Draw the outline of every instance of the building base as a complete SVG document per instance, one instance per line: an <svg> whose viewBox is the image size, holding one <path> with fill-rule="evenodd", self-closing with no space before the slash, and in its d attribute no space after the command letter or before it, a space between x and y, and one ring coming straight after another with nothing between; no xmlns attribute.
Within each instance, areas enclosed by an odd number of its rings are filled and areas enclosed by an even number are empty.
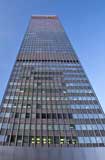
<svg viewBox="0 0 105 160"><path fill-rule="evenodd" d="M105 149L104 147L88 148L70 148L38 148L20 147L0 146L0 160L105 160Z"/></svg>

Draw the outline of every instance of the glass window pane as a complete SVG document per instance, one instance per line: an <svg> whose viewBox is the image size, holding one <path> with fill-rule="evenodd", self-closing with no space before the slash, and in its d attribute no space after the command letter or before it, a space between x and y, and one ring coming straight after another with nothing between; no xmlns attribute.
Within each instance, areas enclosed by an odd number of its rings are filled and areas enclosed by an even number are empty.
<svg viewBox="0 0 105 160"><path fill-rule="evenodd" d="M80 143L84 143L84 138L82 137L78 137L79 144Z"/></svg>

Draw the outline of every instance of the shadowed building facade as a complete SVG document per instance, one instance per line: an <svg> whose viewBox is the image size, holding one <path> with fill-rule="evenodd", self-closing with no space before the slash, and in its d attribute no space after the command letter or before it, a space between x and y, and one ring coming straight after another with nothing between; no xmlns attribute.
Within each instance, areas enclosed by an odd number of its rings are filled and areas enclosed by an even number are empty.
<svg viewBox="0 0 105 160"><path fill-rule="evenodd" d="M79 160L89 159L104 160L105 144L105 116L98 100L75 52L57 16L43 15L36 15L31 17L29 25L25 34L18 54L1 104L0 115L0 152L3 158L6 160L9 156L11 160L18 159L40 159L49 160L61 158L62 160L66 159Z"/></svg>

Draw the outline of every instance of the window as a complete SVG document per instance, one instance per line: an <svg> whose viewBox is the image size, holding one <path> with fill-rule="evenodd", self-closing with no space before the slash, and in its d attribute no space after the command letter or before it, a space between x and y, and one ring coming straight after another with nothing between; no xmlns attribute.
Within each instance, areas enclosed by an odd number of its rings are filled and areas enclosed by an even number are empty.
<svg viewBox="0 0 105 160"><path fill-rule="evenodd" d="M32 136L29 138L30 144L35 144L35 138Z"/></svg>
<svg viewBox="0 0 105 160"><path fill-rule="evenodd" d="M91 143L96 143L96 138L94 137L90 137L91 141Z"/></svg>
<svg viewBox="0 0 105 160"><path fill-rule="evenodd" d="M44 113L42 113L42 119L46 119L46 114Z"/></svg>
<svg viewBox="0 0 105 160"><path fill-rule="evenodd" d="M52 125L48 125L48 130L53 130L53 126Z"/></svg>
<svg viewBox="0 0 105 160"><path fill-rule="evenodd" d="M40 117L40 113L36 113L36 119L39 119Z"/></svg>
<svg viewBox="0 0 105 160"><path fill-rule="evenodd" d="M26 113L26 118L30 118L30 113Z"/></svg>
<svg viewBox="0 0 105 160"><path fill-rule="evenodd" d="M10 117L10 113L6 113L5 116L5 118L9 118Z"/></svg>
<svg viewBox="0 0 105 160"><path fill-rule="evenodd" d="M36 107L37 109L41 108L41 104L38 104L37 102Z"/></svg>
<svg viewBox="0 0 105 160"><path fill-rule="evenodd" d="M103 126L100 124L97 125L97 126L99 130L103 130Z"/></svg>
<svg viewBox="0 0 105 160"><path fill-rule="evenodd" d="M61 131L65 130L64 126L65 127L64 125L60 125L60 130L63 130Z"/></svg>
<svg viewBox="0 0 105 160"><path fill-rule="evenodd" d="M20 124L19 130L20 129L24 129L24 124Z"/></svg>
<svg viewBox="0 0 105 160"><path fill-rule="evenodd" d="M19 118L19 113L15 113L15 118Z"/></svg>
<svg viewBox="0 0 105 160"><path fill-rule="evenodd" d="M69 119L72 119L72 114L70 112L68 115Z"/></svg>
<svg viewBox="0 0 105 160"><path fill-rule="evenodd" d="M7 135L9 136L0 135L0 142L9 142L9 137L11 136Z"/></svg>
<svg viewBox="0 0 105 160"><path fill-rule="evenodd" d="M105 137L102 137L102 140L104 144L105 142Z"/></svg>
<svg viewBox="0 0 105 160"><path fill-rule="evenodd" d="M58 119L62 119L62 114L58 113Z"/></svg>
<svg viewBox="0 0 105 160"><path fill-rule="evenodd" d="M40 144L41 141L39 136L37 136L36 139L36 144Z"/></svg>
<svg viewBox="0 0 105 160"><path fill-rule="evenodd" d="M51 119L51 114L49 113L47 113L47 119Z"/></svg>
<svg viewBox="0 0 105 160"><path fill-rule="evenodd" d="M66 119L67 118L67 114L64 113L63 115L63 119Z"/></svg>
<svg viewBox="0 0 105 160"><path fill-rule="evenodd" d="M72 144L77 144L78 142L77 138L76 137L72 137Z"/></svg>
<svg viewBox="0 0 105 160"><path fill-rule="evenodd" d="M28 144L29 140L28 136L24 136L23 139L23 143Z"/></svg>
<svg viewBox="0 0 105 160"><path fill-rule="evenodd" d="M66 137L66 143L68 144L72 144L71 137Z"/></svg>
<svg viewBox="0 0 105 160"><path fill-rule="evenodd" d="M59 130L59 126L58 125L54 125L54 130Z"/></svg>
<svg viewBox="0 0 105 160"><path fill-rule="evenodd" d="M42 137L42 143L45 144L47 143L47 138L46 137Z"/></svg>
<svg viewBox="0 0 105 160"><path fill-rule="evenodd" d="M60 137L60 144L64 144L65 139L63 138L65 137Z"/></svg>
<svg viewBox="0 0 105 160"><path fill-rule="evenodd" d="M8 129L12 129L13 128L13 124L12 123L8 123Z"/></svg>
<svg viewBox="0 0 105 160"><path fill-rule="evenodd" d="M97 130L97 128L98 130L97 125L92 125L93 130Z"/></svg>
<svg viewBox="0 0 105 160"><path fill-rule="evenodd" d="M31 124L31 130L35 130L35 125L33 124Z"/></svg>
<svg viewBox="0 0 105 160"><path fill-rule="evenodd" d="M16 136L14 135L12 135L11 138L11 143L15 143Z"/></svg>
<svg viewBox="0 0 105 160"><path fill-rule="evenodd" d="M60 137L56 136L54 138L54 144L59 144L59 138Z"/></svg>
<svg viewBox="0 0 105 160"><path fill-rule="evenodd" d="M48 138L48 144L53 144L53 138L54 137L50 136Z"/></svg>
<svg viewBox="0 0 105 160"><path fill-rule="evenodd" d="M25 118L25 113L22 113L21 116L21 118Z"/></svg>
<svg viewBox="0 0 105 160"><path fill-rule="evenodd" d="M90 138L88 137L84 137L85 144L86 143L90 143Z"/></svg>
<svg viewBox="0 0 105 160"><path fill-rule="evenodd" d="M70 124L69 128L71 129L75 129L75 125L71 124Z"/></svg>
<svg viewBox="0 0 105 160"><path fill-rule="evenodd" d="M101 137L96 137L97 143L102 143L102 141Z"/></svg>
<svg viewBox="0 0 105 160"><path fill-rule="evenodd" d="M4 135L0 135L0 142L4 142L5 136Z"/></svg>
<svg viewBox="0 0 105 160"><path fill-rule="evenodd" d="M91 118L94 117L90 114L87 115L87 114L84 114L82 115L82 114L80 114L80 118L82 119L82 118L88 119L88 116L90 116L89 118ZM91 117L92 116L92 117Z"/></svg>
<svg viewBox="0 0 105 160"><path fill-rule="evenodd" d="M17 143L20 144L22 143L22 136L17 136Z"/></svg>
<svg viewBox="0 0 105 160"><path fill-rule="evenodd" d="M80 143L84 143L84 138L82 137L78 137L79 144Z"/></svg>
<svg viewBox="0 0 105 160"><path fill-rule="evenodd" d="M0 115L0 117L4 117L5 113L3 112L1 112Z"/></svg>
<svg viewBox="0 0 105 160"><path fill-rule="evenodd" d="M36 114L32 113L32 118L35 118L36 116Z"/></svg>
<svg viewBox="0 0 105 160"><path fill-rule="evenodd" d="M69 125L64 125L65 130L68 131L70 130Z"/></svg>
<svg viewBox="0 0 105 160"><path fill-rule="evenodd" d="M31 108L31 104L27 104L27 108L30 109Z"/></svg>
<svg viewBox="0 0 105 160"><path fill-rule="evenodd" d="M75 125L76 129L77 130L81 130L81 125Z"/></svg>
<svg viewBox="0 0 105 160"><path fill-rule="evenodd" d="M105 118L105 115L103 114L98 114L99 118L101 119Z"/></svg>
<svg viewBox="0 0 105 160"><path fill-rule="evenodd" d="M56 113L52 113L52 119L56 119Z"/></svg>
<svg viewBox="0 0 105 160"><path fill-rule="evenodd" d="M86 125L81 125L82 130L87 130Z"/></svg>
<svg viewBox="0 0 105 160"><path fill-rule="evenodd" d="M41 125L39 124L37 124L37 130L41 130Z"/></svg>
<svg viewBox="0 0 105 160"><path fill-rule="evenodd" d="M16 130L18 129L18 124L14 124L14 125L13 129Z"/></svg>
<svg viewBox="0 0 105 160"><path fill-rule="evenodd" d="M5 136L5 142L7 142L8 144L10 137L10 135L6 135L8 136Z"/></svg>
<svg viewBox="0 0 105 160"><path fill-rule="evenodd" d="M43 124L42 127L43 130L47 130L47 125Z"/></svg>
<svg viewBox="0 0 105 160"><path fill-rule="evenodd" d="M88 124L89 125L85 125L87 126L87 130L92 130L92 126Z"/></svg>
<svg viewBox="0 0 105 160"><path fill-rule="evenodd" d="M25 127L26 130L29 130L30 129L30 125L28 124L26 124Z"/></svg>
<svg viewBox="0 0 105 160"><path fill-rule="evenodd" d="M8 124L7 123L3 123L2 126L3 129L7 129Z"/></svg>

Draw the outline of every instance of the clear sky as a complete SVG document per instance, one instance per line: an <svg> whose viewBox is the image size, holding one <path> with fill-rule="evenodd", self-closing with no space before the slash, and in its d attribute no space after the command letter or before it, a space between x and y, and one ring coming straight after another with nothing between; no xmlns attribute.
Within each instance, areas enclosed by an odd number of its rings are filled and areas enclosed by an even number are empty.
<svg viewBox="0 0 105 160"><path fill-rule="evenodd" d="M101 104L105 112L105 0L0 0L0 102L2 98L6 87L6 85L8 80L14 63L25 31L31 15L34 14L54 14L58 15L70 39L77 54L80 59L83 66Z"/></svg>

